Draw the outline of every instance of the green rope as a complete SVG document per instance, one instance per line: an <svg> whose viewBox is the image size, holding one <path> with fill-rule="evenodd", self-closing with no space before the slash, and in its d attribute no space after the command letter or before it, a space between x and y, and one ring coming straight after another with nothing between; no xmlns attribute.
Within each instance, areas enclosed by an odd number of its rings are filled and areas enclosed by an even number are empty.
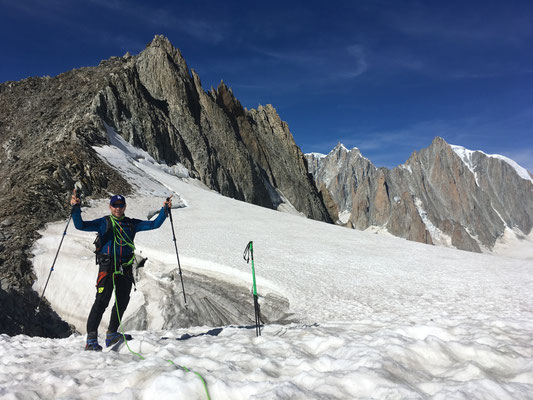
<svg viewBox="0 0 533 400"><path fill-rule="evenodd" d="M117 245L121 247L129 246L133 250L135 250L135 245L134 247L133 242L122 228L115 218L115 217L111 215L111 220L113 228L113 235L114 243L113 247L114 257L114 271L112 275L113 287L115 302L116 310L119 323L119 327L124 340L129 352L137 356L142 360L145 358L140 354L133 351L130 347L126 338L118 306L118 301L116 293L115 275L123 275L123 270L117 271L116 249ZM123 265L130 265L133 261L135 256L132 252L132 259L128 263ZM117 240L118 236L121 241L120 244Z"/></svg>
<svg viewBox="0 0 533 400"><path fill-rule="evenodd" d="M209 400L211 399L208 390L207 385L204 379L200 374L195 371L192 371L187 368L187 367L176 364L171 360L166 360L170 363L179 369L180 368L186 371L187 372L193 372L202 382L207 398Z"/></svg>
<svg viewBox="0 0 533 400"><path fill-rule="evenodd" d="M113 286L115 299L115 303L119 325L120 331L123 337L125 343L127 347L130 352L131 353L137 356L142 360L146 359L141 355L142 354L136 352L131 349L126 338L119 311L115 285L115 272L112 276L113 282Z"/></svg>
<svg viewBox="0 0 533 400"><path fill-rule="evenodd" d="M122 265L128 266L134 263L135 257L134 253L135 247L133 241L123 229L118 222L119 220L112 215L110 217L113 229L114 249L115 273L116 271L116 246L123 247L130 247L132 250L132 258L128 262Z"/></svg>
<svg viewBox="0 0 533 400"><path fill-rule="evenodd" d="M126 338L119 311L115 283L115 275L123 275L123 271L117 271L116 252L116 247L117 245L121 247L129 246L134 252L135 248L133 242L122 228L115 217L111 215L111 220L113 228L114 246L114 271L112 275L113 289L114 293L116 310L119 323L120 332L128 349L131 354L138 356L142 360L146 360L141 354L136 352L131 349ZM172 360L166 360L177 368L181 368L187 372L193 372L201 380L208 400L211 400L208 390L206 381L200 374L195 371L191 371L187 367L175 364ZM131 265L134 261L136 255L133 254L129 262L122 265ZM117 240L117 236L120 241L119 243Z"/></svg>

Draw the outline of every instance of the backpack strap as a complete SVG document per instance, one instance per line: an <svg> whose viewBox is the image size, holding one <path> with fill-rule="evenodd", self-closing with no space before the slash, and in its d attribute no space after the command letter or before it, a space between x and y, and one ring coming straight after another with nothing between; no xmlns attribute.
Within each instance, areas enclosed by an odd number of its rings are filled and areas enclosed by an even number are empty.
<svg viewBox="0 0 533 400"><path fill-rule="evenodd" d="M112 234L112 226L111 217L108 215L107 215L104 217L106 222L106 229L103 237L106 238L111 234Z"/></svg>
<svg viewBox="0 0 533 400"><path fill-rule="evenodd" d="M110 218L110 216L105 216L104 218L105 220L106 228L103 235L101 236L98 232L95 239L95 240L93 244L95 245L95 257L96 255L95 261L97 265L100 264L99 255L101 255L102 249L105 242L105 239L109 237L112 233L112 224Z"/></svg>

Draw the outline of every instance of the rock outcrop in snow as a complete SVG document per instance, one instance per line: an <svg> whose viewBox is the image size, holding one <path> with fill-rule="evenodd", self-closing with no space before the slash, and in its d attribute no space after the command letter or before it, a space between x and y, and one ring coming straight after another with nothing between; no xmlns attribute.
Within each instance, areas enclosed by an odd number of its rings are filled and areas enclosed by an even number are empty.
<svg viewBox="0 0 533 400"><path fill-rule="evenodd" d="M391 234L424 243L450 245L463 250L479 252L484 248L490 250L507 229L518 229L527 236L533 228L533 183L530 174L511 160L501 156L489 156L479 151L473 152L457 146L451 146L438 136L428 148L413 153L406 163L391 170L384 168L376 168L355 149L349 151L340 144L326 156L322 157L315 154L307 154L309 170L315 178L317 188L323 192L323 197L333 199L334 203L329 209L338 208L337 214L332 213L332 218L340 223L356 229L366 229L372 226L385 227Z"/></svg>

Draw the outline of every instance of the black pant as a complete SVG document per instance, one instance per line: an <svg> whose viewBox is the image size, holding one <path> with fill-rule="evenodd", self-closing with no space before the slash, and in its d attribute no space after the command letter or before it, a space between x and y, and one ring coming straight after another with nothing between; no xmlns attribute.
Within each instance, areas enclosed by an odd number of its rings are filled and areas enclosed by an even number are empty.
<svg viewBox="0 0 533 400"><path fill-rule="evenodd" d="M108 263L101 263L96 287L97 291L94 303L89 314L87 322L87 332L89 336L96 338L99 324L113 294L113 270ZM117 332L119 325L119 319L117 313L117 302L118 304L118 311L121 319L130 299L130 292L132 287L133 279L131 266L124 267L124 274L115 274L114 279L116 294L116 298L111 315L108 328L108 332Z"/></svg>

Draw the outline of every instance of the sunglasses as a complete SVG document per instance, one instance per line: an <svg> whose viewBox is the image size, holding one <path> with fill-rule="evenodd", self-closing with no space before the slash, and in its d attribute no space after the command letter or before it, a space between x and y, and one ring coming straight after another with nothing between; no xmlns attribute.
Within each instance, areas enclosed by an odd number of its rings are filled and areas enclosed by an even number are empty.
<svg viewBox="0 0 533 400"><path fill-rule="evenodd" d="M112 204L111 207L116 208L124 208L125 206L125 204L123 203L114 203L116 204Z"/></svg>

